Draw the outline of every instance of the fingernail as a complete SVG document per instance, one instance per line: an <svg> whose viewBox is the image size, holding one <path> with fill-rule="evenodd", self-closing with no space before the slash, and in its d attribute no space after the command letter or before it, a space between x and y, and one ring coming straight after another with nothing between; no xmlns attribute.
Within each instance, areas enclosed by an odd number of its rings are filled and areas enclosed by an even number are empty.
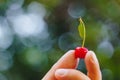
<svg viewBox="0 0 120 80"><path fill-rule="evenodd" d="M92 51L90 51L91 55L90 61L93 63L98 63L97 57L96 56L94 52Z"/></svg>
<svg viewBox="0 0 120 80"><path fill-rule="evenodd" d="M68 72L68 70L64 69L60 69L56 70L55 74L62 77L66 75Z"/></svg>

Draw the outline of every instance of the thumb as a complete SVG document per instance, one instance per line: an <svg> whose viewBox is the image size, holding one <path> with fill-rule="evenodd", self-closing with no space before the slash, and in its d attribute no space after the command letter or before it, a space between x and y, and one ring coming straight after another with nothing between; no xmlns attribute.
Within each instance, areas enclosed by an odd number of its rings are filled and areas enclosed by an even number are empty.
<svg viewBox="0 0 120 80"><path fill-rule="evenodd" d="M89 76L87 76L81 72L77 70L73 69L57 69L55 73L55 76L57 80L91 80L87 77Z"/></svg>

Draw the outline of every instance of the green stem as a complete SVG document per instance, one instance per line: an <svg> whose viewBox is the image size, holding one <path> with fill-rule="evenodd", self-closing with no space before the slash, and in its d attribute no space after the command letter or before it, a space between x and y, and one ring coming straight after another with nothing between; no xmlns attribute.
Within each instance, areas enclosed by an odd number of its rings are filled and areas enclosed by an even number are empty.
<svg viewBox="0 0 120 80"><path fill-rule="evenodd" d="M84 23L80 17L79 21L83 24L84 28L84 35L82 45L82 47L84 47L86 36L86 31Z"/></svg>

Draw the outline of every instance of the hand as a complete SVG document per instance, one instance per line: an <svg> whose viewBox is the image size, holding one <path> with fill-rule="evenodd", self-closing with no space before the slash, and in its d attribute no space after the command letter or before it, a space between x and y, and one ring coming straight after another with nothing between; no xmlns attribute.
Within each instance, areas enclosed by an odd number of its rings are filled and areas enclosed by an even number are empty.
<svg viewBox="0 0 120 80"><path fill-rule="evenodd" d="M102 80L102 78L101 73L98 61L94 52L92 51L88 51L88 53L86 55L84 60L85 60L86 67L87 71L87 75L86 75L83 73L75 69L76 68L79 61L79 60L75 58L74 51L75 50L71 50L69 51L59 59L57 63L56 62L47 74L46 74L42 80Z"/></svg>

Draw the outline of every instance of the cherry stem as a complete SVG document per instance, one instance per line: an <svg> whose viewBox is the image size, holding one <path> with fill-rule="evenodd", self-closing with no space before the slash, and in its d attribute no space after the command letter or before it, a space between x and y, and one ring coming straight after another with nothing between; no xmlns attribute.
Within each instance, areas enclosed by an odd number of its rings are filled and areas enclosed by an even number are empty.
<svg viewBox="0 0 120 80"><path fill-rule="evenodd" d="M82 23L84 27L84 35L82 45L82 47L84 47L86 36L86 31L84 23L81 18L79 19L80 23Z"/></svg>

